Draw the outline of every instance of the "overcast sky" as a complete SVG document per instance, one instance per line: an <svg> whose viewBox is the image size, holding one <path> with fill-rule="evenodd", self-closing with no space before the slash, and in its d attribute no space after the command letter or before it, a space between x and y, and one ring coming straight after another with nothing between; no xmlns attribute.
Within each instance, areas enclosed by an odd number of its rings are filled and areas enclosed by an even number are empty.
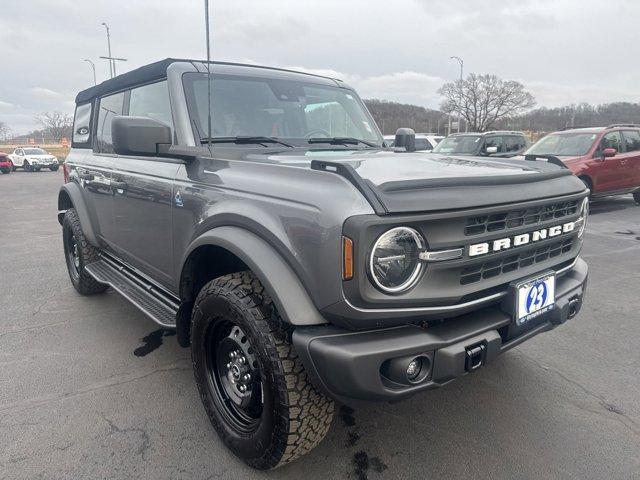
<svg viewBox="0 0 640 480"><path fill-rule="evenodd" d="M534 94L540 106L555 106L581 102L640 101L638 47L640 1L634 0L437 0L212 0L213 59L298 68L335 75L356 87L363 97L393 100L437 108L440 102L437 92L440 85L459 76L459 64L449 58L454 54L464 59L465 72L488 73L520 81ZM0 118L19 134L36 127L34 113L56 109L72 113L75 94L93 83L91 68L83 59L94 60L99 82L108 77L108 64L98 56L106 54L106 34L101 22L106 21L111 27L113 55L129 59L118 64L119 73L165 57L204 58L203 0L2 0L0 8Z"/></svg>

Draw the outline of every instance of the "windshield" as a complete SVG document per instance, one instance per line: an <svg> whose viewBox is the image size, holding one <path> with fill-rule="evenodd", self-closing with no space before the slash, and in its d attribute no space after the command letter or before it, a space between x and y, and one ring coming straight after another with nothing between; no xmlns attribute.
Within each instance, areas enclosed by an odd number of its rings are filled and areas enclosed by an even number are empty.
<svg viewBox="0 0 640 480"><path fill-rule="evenodd" d="M25 148L24 151L25 155L45 155L48 153L47 152L39 148Z"/></svg>
<svg viewBox="0 0 640 480"><path fill-rule="evenodd" d="M476 153L479 144L481 140L481 136L477 135L457 135L455 136L448 137L439 142L433 151L435 153L472 154Z"/></svg>
<svg viewBox="0 0 640 480"><path fill-rule="evenodd" d="M211 95L212 127L211 137L218 138L243 136L262 137L274 137L292 144L308 146L308 139L315 138L348 137L380 145L383 140L374 122L355 93L349 89L290 80L228 75L215 75L212 81ZM208 129L207 88L207 74L186 74L184 83L191 115L195 122L200 139L206 138Z"/></svg>
<svg viewBox="0 0 640 480"><path fill-rule="evenodd" d="M542 155L567 156L580 156L585 155L593 144L597 137L598 133L564 133L562 134L551 134L544 137L537 142L525 152L525 154Z"/></svg>

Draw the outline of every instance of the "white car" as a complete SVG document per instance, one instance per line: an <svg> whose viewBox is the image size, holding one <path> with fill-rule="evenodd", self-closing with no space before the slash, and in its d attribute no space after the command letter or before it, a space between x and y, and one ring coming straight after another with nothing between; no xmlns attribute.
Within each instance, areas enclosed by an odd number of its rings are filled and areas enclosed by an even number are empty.
<svg viewBox="0 0 640 480"><path fill-rule="evenodd" d="M58 158L42 149L37 147L17 147L9 157L13 165L13 169L22 168L28 172L41 170L43 168L48 168L52 171L58 170L59 166Z"/></svg>
<svg viewBox="0 0 640 480"><path fill-rule="evenodd" d="M415 133L415 141L416 151L423 151L430 152L441 140L445 138L445 136L435 134L419 133ZM385 135L384 138L386 144L390 147L394 147L395 135Z"/></svg>

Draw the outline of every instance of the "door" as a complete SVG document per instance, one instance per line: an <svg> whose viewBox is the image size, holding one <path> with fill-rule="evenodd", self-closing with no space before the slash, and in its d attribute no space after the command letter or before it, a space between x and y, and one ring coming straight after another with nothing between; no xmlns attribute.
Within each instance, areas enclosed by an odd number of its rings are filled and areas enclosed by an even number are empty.
<svg viewBox="0 0 640 480"><path fill-rule="evenodd" d="M624 151L624 162L622 166L626 171L625 180L626 178L626 183L625 188L629 188L640 187L640 131L636 130L624 130L622 133L623 137Z"/></svg>
<svg viewBox="0 0 640 480"><path fill-rule="evenodd" d="M122 259L166 286L172 287L173 278L172 211L174 199L173 186L176 174L182 162L174 159L154 157L128 156L117 156L114 160L112 180L114 220L117 233L115 241L115 251ZM130 91L126 114L133 116L147 116L173 127L168 90L166 80L136 88Z"/></svg>
<svg viewBox="0 0 640 480"><path fill-rule="evenodd" d="M22 167L24 162L24 152L21 148L17 148L10 157L12 162L15 167Z"/></svg>
<svg viewBox="0 0 640 480"><path fill-rule="evenodd" d="M623 156L622 151L623 147L621 131L612 131L604 135L601 140L599 145L594 154L594 165L592 169L594 173L592 177L594 184L594 193L601 193L611 192L622 189L621 185L625 184L624 176L626 168L621 160ZM608 148L612 148L616 150L616 154L611 157L603 157L603 151Z"/></svg>
<svg viewBox="0 0 640 480"><path fill-rule="evenodd" d="M89 153L80 159L77 164L70 164L70 177L79 183L82 189L86 204L98 237L104 245L111 246L114 240L115 232L113 214L113 197L111 185L111 172L113 165L114 154L111 131L111 122L113 117L122 113L126 94L122 92L101 98L97 102L97 111L95 124L95 133L92 146L93 154ZM89 128L85 125L74 126L74 131L84 131L82 127ZM76 119L82 118L76 111Z"/></svg>

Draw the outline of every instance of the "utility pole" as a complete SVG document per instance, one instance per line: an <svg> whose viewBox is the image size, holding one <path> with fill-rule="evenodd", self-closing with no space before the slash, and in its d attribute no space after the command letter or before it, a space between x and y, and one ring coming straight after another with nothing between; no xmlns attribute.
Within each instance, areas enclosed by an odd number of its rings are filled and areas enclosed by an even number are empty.
<svg viewBox="0 0 640 480"><path fill-rule="evenodd" d="M106 29L108 48L108 56L101 56L100 58L109 60L110 74L110 79L117 75L116 70L116 61L128 61L124 58L113 57L111 51L110 37L110 33L109 26L104 22L101 23Z"/></svg>
<svg viewBox="0 0 640 480"><path fill-rule="evenodd" d="M94 62L88 59L84 59L84 61L89 63L92 69L93 73L94 85L98 84L97 83L95 66Z"/></svg>
<svg viewBox="0 0 640 480"><path fill-rule="evenodd" d="M450 59L453 59L457 61L460 65L460 88L462 88L463 76L463 69L464 63L463 59L457 56L451 56ZM460 132L460 125L462 118L461 112L458 112L458 127L457 131ZM465 130L466 132L466 128L465 126Z"/></svg>

